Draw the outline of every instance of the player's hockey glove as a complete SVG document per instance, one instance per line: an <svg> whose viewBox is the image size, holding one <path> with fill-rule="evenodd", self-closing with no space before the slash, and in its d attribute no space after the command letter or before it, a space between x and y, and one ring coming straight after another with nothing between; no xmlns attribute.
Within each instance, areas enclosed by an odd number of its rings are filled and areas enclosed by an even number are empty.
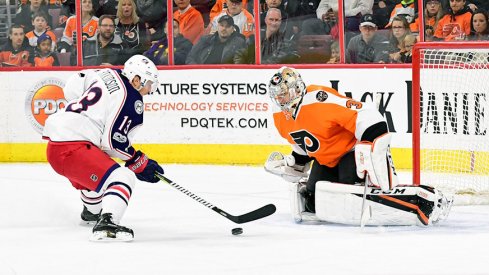
<svg viewBox="0 0 489 275"><path fill-rule="evenodd" d="M267 172L280 176L287 181L292 182L298 182L300 179L308 177L308 171L310 167L309 163L302 164L297 164L294 155L288 155L284 156L281 152L272 152L268 158L266 162L264 167Z"/></svg>
<svg viewBox="0 0 489 275"><path fill-rule="evenodd" d="M157 162L153 160L148 158L145 154L138 150L131 159L126 162L125 166L135 173L136 176L139 180L154 183L158 182L160 180L155 176L155 172L162 174L164 174L164 170Z"/></svg>

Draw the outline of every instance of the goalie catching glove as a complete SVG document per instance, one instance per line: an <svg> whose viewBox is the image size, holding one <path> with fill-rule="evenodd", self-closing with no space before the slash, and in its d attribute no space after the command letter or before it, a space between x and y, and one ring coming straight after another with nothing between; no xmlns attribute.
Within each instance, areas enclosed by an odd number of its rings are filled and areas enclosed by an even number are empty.
<svg viewBox="0 0 489 275"><path fill-rule="evenodd" d="M145 154L138 150L131 159L126 162L125 166L135 173L136 176L139 180L154 183L158 182L160 180L155 175L156 171L161 174L164 174L163 168L154 160L148 158Z"/></svg>
<svg viewBox="0 0 489 275"><path fill-rule="evenodd" d="M279 152L272 152L268 158L266 162L264 167L266 171L273 174L281 177L287 181L292 182L297 182L303 178L307 178L309 174L308 173L310 167L309 163L301 165L296 163L295 157L292 155L284 155Z"/></svg>

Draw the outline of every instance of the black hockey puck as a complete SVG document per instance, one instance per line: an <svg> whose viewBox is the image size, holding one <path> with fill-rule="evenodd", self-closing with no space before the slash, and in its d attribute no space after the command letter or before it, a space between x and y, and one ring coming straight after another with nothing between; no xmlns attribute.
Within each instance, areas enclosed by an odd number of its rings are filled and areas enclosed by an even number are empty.
<svg viewBox="0 0 489 275"><path fill-rule="evenodd" d="M235 235L239 235L243 233L243 229L241 228L233 228L232 230L232 234Z"/></svg>

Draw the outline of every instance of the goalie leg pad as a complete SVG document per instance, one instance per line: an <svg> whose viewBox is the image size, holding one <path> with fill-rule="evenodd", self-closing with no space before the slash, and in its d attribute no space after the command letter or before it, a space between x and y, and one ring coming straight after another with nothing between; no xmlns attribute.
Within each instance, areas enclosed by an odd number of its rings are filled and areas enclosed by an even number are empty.
<svg viewBox="0 0 489 275"><path fill-rule="evenodd" d="M391 134L387 133L375 139L373 143L367 142L361 142L355 146L355 159L357 167L357 175L361 178L365 178L366 173L367 174L371 183L376 186L380 187L383 191L387 191L393 188L399 184L390 152L390 146Z"/></svg>
<svg viewBox="0 0 489 275"><path fill-rule="evenodd" d="M294 221L298 223L302 221L302 214L305 210L305 201L301 194L300 193L300 188L302 184L296 182L294 183L290 183L289 192L290 201L291 213L294 219Z"/></svg>
<svg viewBox="0 0 489 275"><path fill-rule="evenodd" d="M293 182L295 183L290 183L289 192L291 212L295 222L299 223L303 221L319 221L314 213L306 212L305 203L305 199L302 193L304 192L306 187L304 183Z"/></svg>
<svg viewBox="0 0 489 275"><path fill-rule="evenodd" d="M430 225L446 218L450 210L450 207L453 200L442 195L439 191L429 187L399 186L387 192L377 188L367 188L367 205L366 209L370 217L365 225ZM323 181L319 181L316 185L316 215L319 220L343 224L358 225L360 222L363 198L364 186L358 185L350 185Z"/></svg>

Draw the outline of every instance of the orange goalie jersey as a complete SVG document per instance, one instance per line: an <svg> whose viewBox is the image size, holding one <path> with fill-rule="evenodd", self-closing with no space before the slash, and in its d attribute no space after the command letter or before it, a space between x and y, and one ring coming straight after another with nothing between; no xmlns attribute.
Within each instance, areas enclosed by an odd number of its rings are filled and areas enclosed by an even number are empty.
<svg viewBox="0 0 489 275"><path fill-rule="evenodd" d="M382 116L376 108L375 104L356 101L352 99L339 94L336 90L326 86L308 85L307 91L299 105L294 117L287 117L285 113L281 111L276 112L273 114L275 126L283 138L287 139L297 153L315 158L320 164L330 167L336 166L343 155L350 151L361 137L366 129L371 126L384 120Z"/></svg>

